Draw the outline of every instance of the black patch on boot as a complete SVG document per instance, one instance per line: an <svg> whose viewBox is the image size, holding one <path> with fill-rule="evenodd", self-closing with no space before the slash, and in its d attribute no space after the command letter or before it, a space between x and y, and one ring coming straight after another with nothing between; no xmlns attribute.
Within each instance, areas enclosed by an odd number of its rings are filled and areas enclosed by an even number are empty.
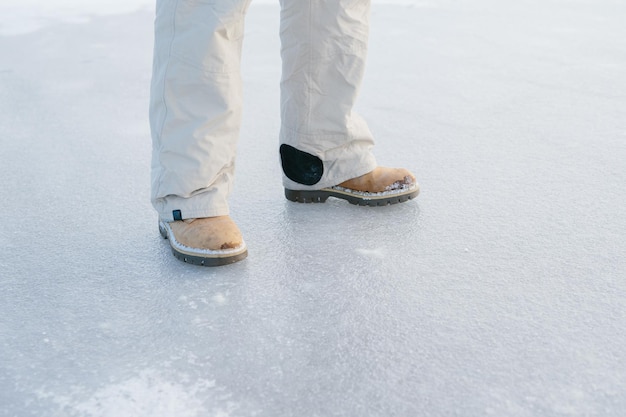
<svg viewBox="0 0 626 417"><path fill-rule="evenodd" d="M176 221L184 220L182 218L182 214L181 210L175 210L171 213L173 213L173 219Z"/></svg>
<svg viewBox="0 0 626 417"><path fill-rule="evenodd" d="M305 185L313 185L319 182L323 175L324 170L322 160L316 156L300 150L286 144L280 145L280 152L283 171L288 178L293 181Z"/></svg>

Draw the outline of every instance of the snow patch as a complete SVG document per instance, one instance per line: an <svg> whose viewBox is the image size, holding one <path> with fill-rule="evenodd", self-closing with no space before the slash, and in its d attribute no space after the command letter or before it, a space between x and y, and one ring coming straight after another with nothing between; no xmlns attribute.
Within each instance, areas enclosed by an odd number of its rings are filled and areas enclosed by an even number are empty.
<svg viewBox="0 0 626 417"><path fill-rule="evenodd" d="M372 249L358 248L354 251L358 254L362 256L367 257L379 259L384 259L385 255L382 248Z"/></svg>
<svg viewBox="0 0 626 417"><path fill-rule="evenodd" d="M219 292L213 296L212 299L213 302L218 305L223 305L227 303L227 298L223 293Z"/></svg>
<svg viewBox="0 0 626 417"><path fill-rule="evenodd" d="M179 375L176 382L163 376L160 372L153 369L147 369L142 371L136 376L121 382L109 384L97 390L84 401L76 401L75 399L83 396L82 390L76 389L69 395L59 395L40 390L37 394L40 399L47 399L51 401L66 415L72 416L99 417L181 417L214 416L228 417L233 410L237 408L235 403L227 402L225 408L217 407L209 410L205 407L201 398L205 398L208 391L216 387L216 380L200 379L190 384L186 375Z"/></svg>

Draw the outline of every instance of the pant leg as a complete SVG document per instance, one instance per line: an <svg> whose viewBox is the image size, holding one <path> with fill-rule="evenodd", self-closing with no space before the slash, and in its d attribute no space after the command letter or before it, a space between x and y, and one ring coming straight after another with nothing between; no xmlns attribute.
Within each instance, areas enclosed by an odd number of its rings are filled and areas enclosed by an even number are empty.
<svg viewBox="0 0 626 417"><path fill-rule="evenodd" d="M236 143L239 135L242 101L240 66L244 15L250 0L157 0L153 72L150 105L150 118L153 146L152 171L152 203L162 219L170 221L179 216L183 218L207 217L228 214L228 199L232 186L235 163Z"/></svg>
<svg viewBox="0 0 626 417"><path fill-rule="evenodd" d="M370 0L281 0L281 33L283 69L281 84L281 117L280 150L283 169L283 183L286 188L303 190L324 188L364 174L373 170L377 166L371 150L375 141L365 122L353 110L364 73L369 31Z"/></svg>

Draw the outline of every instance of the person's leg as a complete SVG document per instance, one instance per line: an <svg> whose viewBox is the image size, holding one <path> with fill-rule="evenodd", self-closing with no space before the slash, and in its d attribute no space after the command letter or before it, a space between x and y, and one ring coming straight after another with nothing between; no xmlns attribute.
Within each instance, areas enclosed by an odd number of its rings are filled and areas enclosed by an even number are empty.
<svg viewBox="0 0 626 417"><path fill-rule="evenodd" d="M283 69L281 84L281 114L280 153L287 199L298 201L323 201L330 195L339 197L355 189L361 193L361 197L345 198L352 202L361 202L363 192L376 193L401 189L402 199L381 200L376 204L404 201L417 195L417 185L411 173L403 169L378 168L371 150L374 144L372 135L365 122L353 110L364 73L369 31L370 0L281 0L281 33ZM320 191L339 185L344 186L332 194Z"/></svg>
<svg viewBox="0 0 626 417"><path fill-rule="evenodd" d="M175 243L188 247L218 252L207 254L219 258L219 251L243 246L238 229L229 218L228 199L233 181L236 147L240 126L242 101L240 63L244 15L250 0L193 1L189 0L157 0L154 58L150 108L150 117L153 145L152 176L152 202L160 217L161 231ZM190 254L187 261L199 261Z"/></svg>

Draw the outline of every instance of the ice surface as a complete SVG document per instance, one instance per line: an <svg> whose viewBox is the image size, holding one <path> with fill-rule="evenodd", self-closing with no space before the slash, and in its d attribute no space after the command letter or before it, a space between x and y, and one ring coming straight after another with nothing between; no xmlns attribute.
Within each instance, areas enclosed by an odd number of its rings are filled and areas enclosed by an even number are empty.
<svg viewBox="0 0 626 417"><path fill-rule="evenodd" d="M150 154L147 109L153 18L150 8L116 15L86 17L83 23L51 18L39 30L0 36L0 207L5 219L0 232L0 416L484 416L622 416L626 407L626 215L626 116L626 3L607 0L446 1L374 7L369 65L359 107L377 137L376 155L381 164L413 168L423 191L415 201L382 208L357 207L334 199L313 206L284 200L277 153L279 58L277 5L253 5L247 21L243 71L246 103L231 211L248 244L249 258L236 264L211 270L176 261L157 229L157 219L148 202Z"/></svg>

